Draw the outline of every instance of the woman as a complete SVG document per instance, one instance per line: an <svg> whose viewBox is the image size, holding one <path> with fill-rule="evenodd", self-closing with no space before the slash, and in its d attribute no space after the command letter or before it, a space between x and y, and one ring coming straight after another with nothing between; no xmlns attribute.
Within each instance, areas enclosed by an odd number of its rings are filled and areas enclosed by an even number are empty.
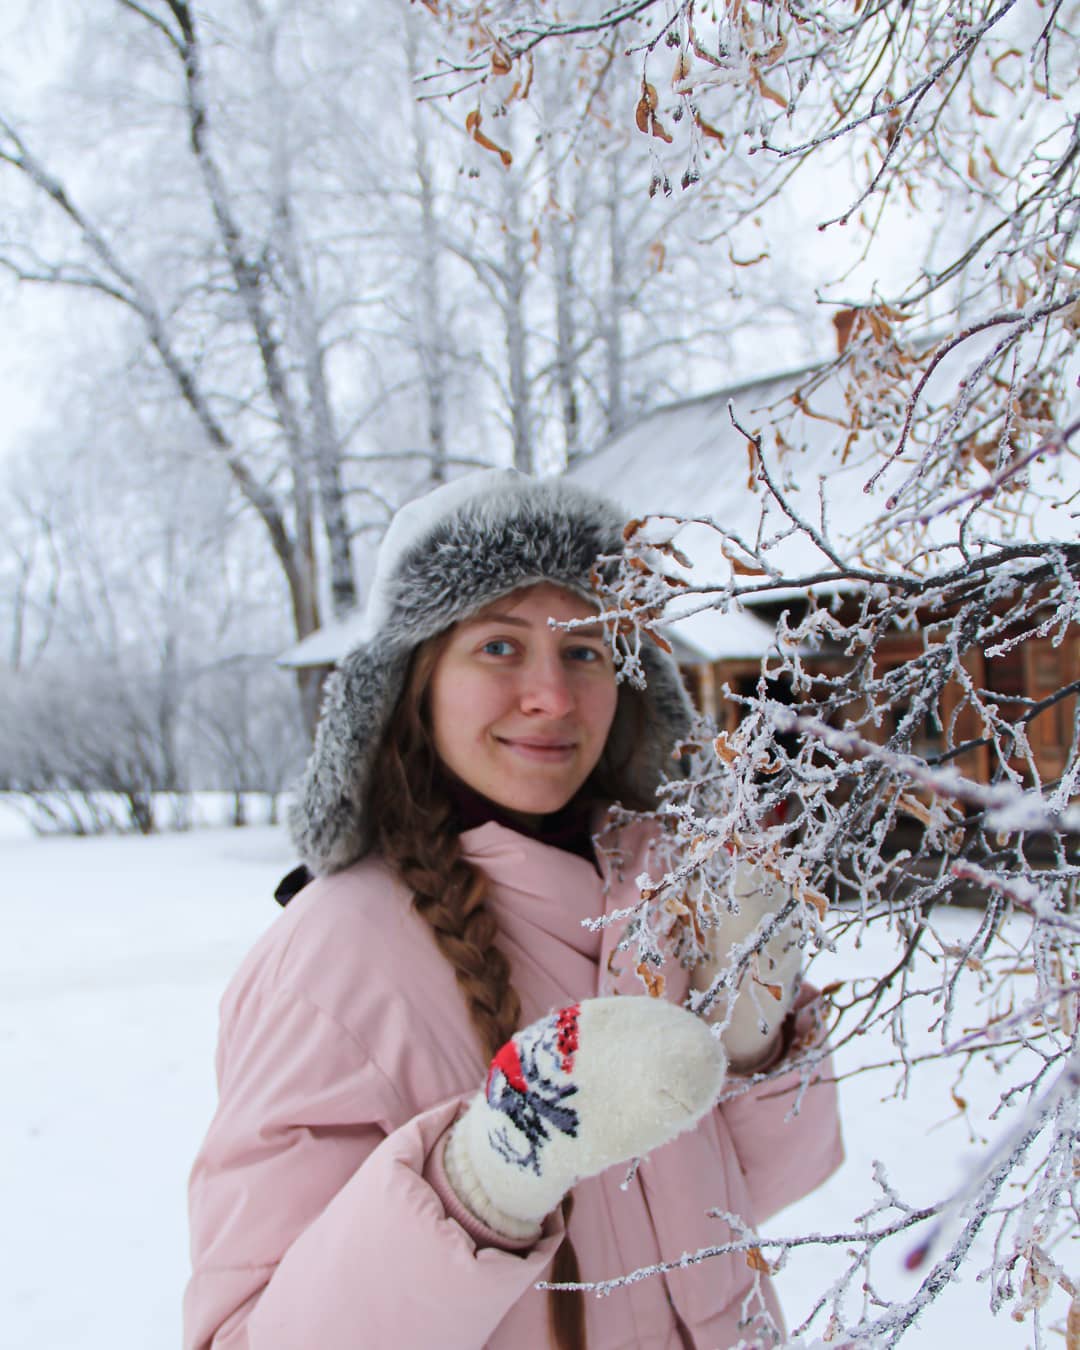
<svg viewBox="0 0 1080 1350"><path fill-rule="evenodd" d="M673 661L658 649L644 653L645 690L618 685L608 634L596 623L590 576L597 558L623 548L619 513L571 485L492 470L447 484L399 512L380 550L364 641L332 678L306 779L290 820L300 852L316 876L251 952L224 997L217 1067L221 1102L191 1177L194 1273L185 1304L187 1350L316 1350L541 1347L600 1350L773 1344L780 1317L768 1281L736 1254L648 1278L602 1300L535 1289L541 1280L604 1279L728 1239L731 1230L704 1210L720 1208L755 1222L816 1186L840 1161L833 1090L813 1085L790 1122L791 1085L776 1079L713 1105L726 1076L774 1059L798 976L793 942L770 947L780 1001L740 993L719 1037L682 1007L692 976L674 960L665 963L666 999L626 998L645 989L618 949L620 924L590 930L582 921L634 905L656 832L641 824L615 833L598 857L591 842L609 804L648 805L690 711ZM739 912L708 936L715 963L778 899L750 873L739 877ZM650 1152L630 1177L618 1162ZM692 975L700 989L716 974L707 964Z"/></svg>

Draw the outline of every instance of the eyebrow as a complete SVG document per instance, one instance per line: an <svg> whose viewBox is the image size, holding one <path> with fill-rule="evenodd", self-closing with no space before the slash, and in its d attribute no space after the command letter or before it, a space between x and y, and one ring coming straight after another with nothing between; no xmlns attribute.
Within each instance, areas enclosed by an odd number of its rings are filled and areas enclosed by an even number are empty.
<svg viewBox="0 0 1080 1350"><path fill-rule="evenodd" d="M503 624L520 628L529 628L533 625L529 621L507 613L488 610L465 621L463 627L470 628L490 623ZM602 638L604 634L603 625L596 621L565 632L566 637Z"/></svg>

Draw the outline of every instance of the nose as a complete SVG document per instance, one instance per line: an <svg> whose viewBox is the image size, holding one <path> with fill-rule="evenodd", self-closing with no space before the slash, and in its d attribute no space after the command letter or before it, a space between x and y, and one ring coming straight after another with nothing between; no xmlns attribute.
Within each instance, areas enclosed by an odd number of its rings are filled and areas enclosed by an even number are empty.
<svg viewBox="0 0 1080 1350"><path fill-rule="evenodd" d="M552 658L545 657L528 663L523 669L519 694L521 711L529 715L555 719L564 717L574 708L574 694L563 661L556 655Z"/></svg>

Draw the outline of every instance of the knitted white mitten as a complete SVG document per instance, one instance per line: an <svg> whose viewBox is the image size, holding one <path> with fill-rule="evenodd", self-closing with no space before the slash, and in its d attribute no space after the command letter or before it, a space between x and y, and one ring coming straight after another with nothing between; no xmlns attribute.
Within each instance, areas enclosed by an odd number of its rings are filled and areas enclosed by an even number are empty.
<svg viewBox="0 0 1080 1350"><path fill-rule="evenodd" d="M574 1182L654 1149L696 1124L708 1111L721 1089L726 1068L724 1052L704 1021L670 1003L646 997L595 998L564 1008L520 1031L498 1051L489 1068L485 1091L478 1094L452 1131L444 1155L446 1178L466 1209L490 1227L511 1239L532 1239L539 1233L541 1220L555 1209Z"/></svg>
<svg viewBox="0 0 1080 1350"><path fill-rule="evenodd" d="M791 1007L797 991L801 959L796 930L784 923L750 961L749 968L741 980L727 1026L720 1036L733 1071L750 1071L769 1061L778 1043L779 1029ZM706 930L706 959L693 970L693 988L704 992L733 960L733 950L762 928L781 909L788 899L788 890L757 867L737 863L734 884L738 913L722 912L717 926ZM723 1022L731 1005L731 995L722 991L705 1015L712 1022Z"/></svg>

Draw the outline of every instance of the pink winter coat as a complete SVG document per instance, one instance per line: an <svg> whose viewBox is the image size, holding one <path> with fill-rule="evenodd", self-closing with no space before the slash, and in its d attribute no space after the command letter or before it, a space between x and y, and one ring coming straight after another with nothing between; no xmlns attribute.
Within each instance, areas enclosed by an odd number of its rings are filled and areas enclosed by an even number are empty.
<svg viewBox="0 0 1080 1350"><path fill-rule="evenodd" d="M475 1242L442 1199L435 1152L462 1104L478 1090L486 1067L457 982L402 885L379 859L369 859L306 888L252 950L223 998L217 1068L221 1100L190 1181L194 1273L185 1300L184 1350L539 1350L548 1345L547 1294L533 1287L546 1276L563 1231L558 1216L549 1219L542 1240L524 1254ZM585 1280L606 1279L729 1239L730 1229L704 1211L719 1208L759 1222L820 1184L842 1160L834 1088L818 1083L805 1092L798 1115L786 1121L798 1077L794 1074L724 1100L700 1126L644 1160L627 1187L621 1166L577 1186L570 1230ZM601 942L580 925L580 915L621 909L635 902L645 840L639 832L621 867L600 877L588 861L491 822L462 834L465 856L486 872L526 1023L572 1001L601 993L641 994L640 981L614 951L620 925L605 928ZM723 1350L740 1342L739 1315L765 1302L778 1318L773 1292L741 1256L727 1255L639 1281L602 1299L585 1296L589 1350ZM666 994L684 998L688 977L668 962Z"/></svg>

